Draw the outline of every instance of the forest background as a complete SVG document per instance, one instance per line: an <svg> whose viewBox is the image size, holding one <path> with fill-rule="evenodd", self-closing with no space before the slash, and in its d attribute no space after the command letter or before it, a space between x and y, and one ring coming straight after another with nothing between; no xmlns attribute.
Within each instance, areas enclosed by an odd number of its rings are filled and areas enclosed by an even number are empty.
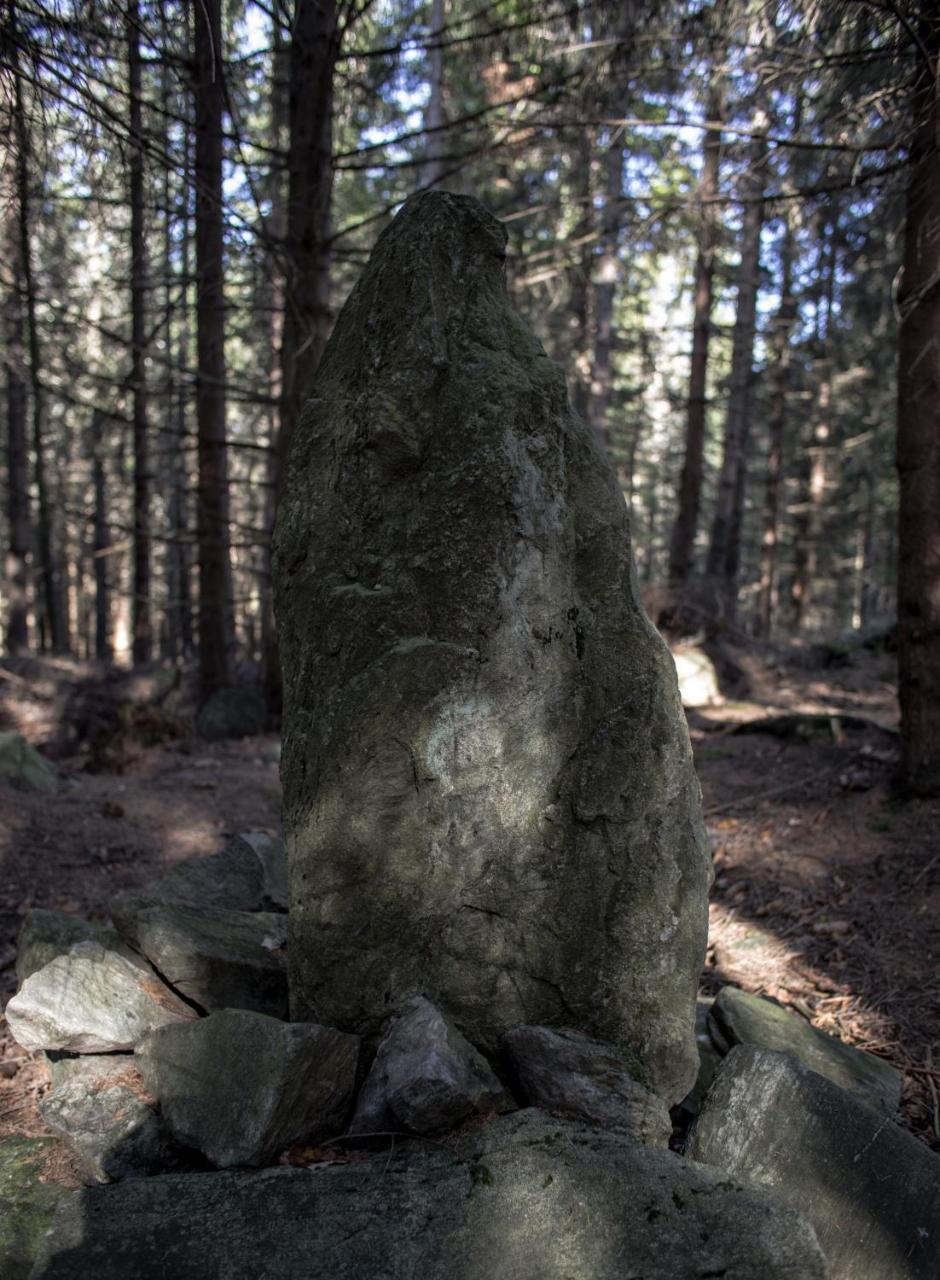
<svg viewBox="0 0 940 1280"><path fill-rule="evenodd" d="M895 469L898 325L906 310L937 310L935 209L938 21L913 1L596 0L592 3L335 0L113 4L3 0L3 284L8 550L3 604L7 647L138 662L198 654L203 697L259 668L273 704L279 686L268 574L270 535L283 459L334 316L381 229L407 194L429 185L478 195L510 230L509 281L516 305L570 375L572 400L610 452L633 512L639 569L653 616L676 630L774 635L857 631L892 617L897 590L899 481ZM914 609L938 612L937 445L922 441L933 480L915 513ZM919 744L907 772L936 783L938 747ZM935 338L910 375L937 391ZM923 261L901 272L906 227ZM914 429L937 435L930 406Z"/></svg>

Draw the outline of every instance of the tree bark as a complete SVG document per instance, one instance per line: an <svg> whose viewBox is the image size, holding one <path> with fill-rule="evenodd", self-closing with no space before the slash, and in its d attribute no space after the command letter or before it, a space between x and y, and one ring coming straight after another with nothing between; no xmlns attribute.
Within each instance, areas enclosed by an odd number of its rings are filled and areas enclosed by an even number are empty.
<svg viewBox="0 0 940 1280"><path fill-rule="evenodd" d="M9 653L17 654L27 651L29 644L29 610L28 587L31 536L28 481L27 410L27 394L24 365L22 293L23 289L22 250L14 177L11 166L5 166L4 186L6 271L6 294L4 302L5 342L4 355L7 419L7 492L9 532L6 559L6 593L7 599L6 646Z"/></svg>
<svg viewBox="0 0 940 1280"><path fill-rule="evenodd" d="M794 233L792 211L788 205L785 214L784 236L781 251L781 289L780 304L774 323L771 341L773 356L773 386L770 410L769 441L765 487L765 505L760 564L760 583L758 603L758 634L767 639L772 634L779 598L779 532L787 405L790 381L790 341L796 319L796 308L793 290Z"/></svg>
<svg viewBox="0 0 940 1280"><path fill-rule="evenodd" d="M99 661L110 663L113 658L113 648L111 636L107 553L109 541L107 491L104 464L104 415L96 409L92 415L91 437L94 502L94 533L93 538L95 597L95 656Z"/></svg>
<svg viewBox="0 0 940 1280"><path fill-rule="evenodd" d="M205 698L229 684L232 637L228 476L227 472L224 326L222 162L224 97L220 0L202 0L194 6L194 122L195 127L197 384L196 391L198 449L197 530L199 553L199 612L198 629L201 695Z"/></svg>
<svg viewBox="0 0 940 1280"><path fill-rule="evenodd" d="M681 590L691 572L700 506L707 409L707 382L715 260L718 232L715 198L718 194L721 135L720 126L706 130L703 145L703 166L699 184L700 220L694 279L694 308L690 375L686 425L685 453L678 494L678 510L670 544L669 581L674 589ZM721 122L724 112L724 88L717 72L713 74L706 110L708 121Z"/></svg>
<svg viewBox="0 0 940 1280"><path fill-rule="evenodd" d="M427 131L427 157L420 176L420 186L430 187L437 185L444 177L443 144L443 134L441 130L444 122L443 99L444 65L444 53L442 45L444 21L444 0L432 0L429 60L429 99L424 118L424 126Z"/></svg>
<svg viewBox="0 0 940 1280"><path fill-rule="evenodd" d="M285 246L285 313L281 355L282 385L279 453L282 466L303 405L309 399L317 366L330 331L329 281L330 275L330 224L333 171L332 146L333 76L340 45L335 0L296 0L289 63L289 123L287 216Z"/></svg>
<svg viewBox="0 0 940 1280"><path fill-rule="evenodd" d="M916 74L912 97L913 123L907 192L903 272L898 300L900 319L899 348L897 458L899 485L898 630L902 760L902 781L910 793L940 794L940 147L940 27L930 5L922 4Z"/></svg>
<svg viewBox="0 0 940 1280"><path fill-rule="evenodd" d="M140 13L138 0L128 0L125 23L128 54L129 132L129 188L131 268L130 272L132 424L134 455L133 500L133 568L132 657L135 663L146 663L152 655L150 488L148 445L146 368L146 250L144 220L144 186L141 87Z"/></svg>
<svg viewBox="0 0 940 1280"><path fill-rule="evenodd" d="M744 205L736 311L722 460L706 567L708 595L704 603L715 625L733 624L736 614L740 527L740 515L743 505L750 426L751 391L753 376L753 356L760 275L760 242L764 211L763 199L767 153L767 117L760 107L755 113L748 168L741 186Z"/></svg>

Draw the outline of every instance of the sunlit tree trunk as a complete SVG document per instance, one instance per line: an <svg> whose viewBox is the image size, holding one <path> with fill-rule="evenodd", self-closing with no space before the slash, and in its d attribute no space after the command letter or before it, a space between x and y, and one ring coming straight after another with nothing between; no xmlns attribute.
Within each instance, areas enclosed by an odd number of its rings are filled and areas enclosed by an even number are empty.
<svg viewBox="0 0 940 1280"><path fill-rule="evenodd" d="M740 526L740 514L743 502L750 431L753 358L760 277L760 241L763 222L767 151L767 119L763 108L755 112L748 168L741 189L744 206L736 310L722 460L706 567L708 589L705 604L715 624L732 624L736 616Z"/></svg>
<svg viewBox="0 0 940 1280"><path fill-rule="evenodd" d="M4 308L4 367L6 388L7 466L6 486L9 530L6 557L5 594L7 598L6 647L11 654L23 653L29 646L28 567L31 538L29 500L27 426L26 422L27 394L24 365L22 292L23 282L20 231L12 172L4 180L4 217L6 269Z"/></svg>
<svg viewBox="0 0 940 1280"><path fill-rule="evenodd" d="M917 68L913 94L913 125L907 193L903 272L898 300L900 314L897 460L900 488L898 582L899 695L901 712L902 778L909 792L920 794L940 793L940 146L940 26L931 7L924 3L918 30Z"/></svg>
<svg viewBox="0 0 940 1280"><path fill-rule="evenodd" d="M721 142L720 127L706 129L703 146L703 164L699 187L700 220L694 278L694 305L691 361L686 424L685 454L679 486L677 515L671 538L669 562L669 580L673 589L681 589L691 572L700 507L707 410L707 382L716 248L718 237L717 204ZM707 120L717 123L723 119L724 105L723 83L715 72L706 108Z"/></svg>
<svg viewBox="0 0 940 1280"><path fill-rule="evenodd" d="M146 249L144 219L144 188L141 83L140 14L138 0L128 0L126 11L126 35L128 54L129 146L128 178L129 184L131 270L130 280L131 334L131 388L134 454L133 505L133 567L132 656L135 663L147 662L152 654L150 485L148 443L146 372Z"/></svg>
<svg viewBox="0 0 940 1280"><path fill-rule="evenodd" d="M110 662L113 657L113 650L110 621L110 604L108 574L108 562L109 540L107 489L105 473L104 415L97 409L92 415L91 436L92 470L94 502L94 531L93 536L95 603L95 656L99 661Z"/></svg>
<svg viewBox="0 0 940 1280"><path fill-rule="evenodd" d="M199 549L199 619L198 628L201 694L205 697L230 683L230 658L232 641L231 588L225 387L223 253L222 133L224 100L220 0L200 0L194 7L194 103L196 215L195 222L197 355L197 382L196 397L199 475L197 495L197 533Z"/></svg>

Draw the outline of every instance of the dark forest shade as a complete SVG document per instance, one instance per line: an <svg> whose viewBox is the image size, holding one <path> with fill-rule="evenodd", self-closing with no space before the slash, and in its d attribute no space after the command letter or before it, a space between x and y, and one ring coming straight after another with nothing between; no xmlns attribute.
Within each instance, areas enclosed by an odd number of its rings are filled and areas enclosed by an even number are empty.
<svg viewBox="0 0 940 1280"><path fill-rule="evenodd" d="M476 200L430 192L411 199L382 237L337 323L293 445L275 535L275 599L281 636L285 714L282 774L291 884L291 1013L370 1036L408 996L426 994L483 1046L519 1022L573 1026L621 1045L635 1071L669 1101L681 1098L695 1076L694 999L705 943L709 858L673 663L638 601L626 507L605 453L567 404L564 376L511 309L504 285L505 230Z"/></svg>

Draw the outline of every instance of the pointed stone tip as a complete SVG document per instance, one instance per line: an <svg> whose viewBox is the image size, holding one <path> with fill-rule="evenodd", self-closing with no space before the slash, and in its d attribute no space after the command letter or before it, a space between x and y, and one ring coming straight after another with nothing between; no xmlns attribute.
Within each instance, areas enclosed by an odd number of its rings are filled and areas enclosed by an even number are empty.
<svg viewBox="0 0 940 1280"><path fill-rule="evenodd" d="M401 234L405 231L430 237L448 247L470 243L487 256L504 259L508 235L502 223L476 197L435 190L425 190L409 196L388 228L389 233Z"/></svg>

